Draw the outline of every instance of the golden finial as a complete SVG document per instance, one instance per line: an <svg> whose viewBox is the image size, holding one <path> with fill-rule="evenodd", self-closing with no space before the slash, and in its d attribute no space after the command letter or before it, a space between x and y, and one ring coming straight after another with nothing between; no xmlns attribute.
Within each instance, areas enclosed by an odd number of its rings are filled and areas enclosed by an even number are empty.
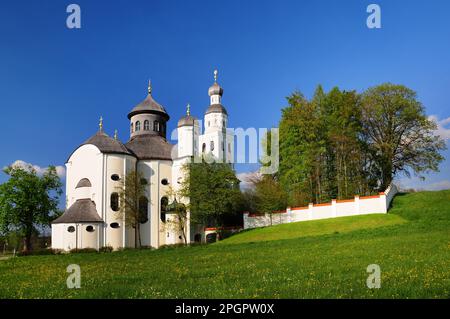
<svg viewBox="0 0 450 319"><path fill-rule="evenodd" d="M190 116L190 105L188 102L187 107L187 115Z"/></svg>
<svg viewBox="0 0 450 319"><path fill-rule="evenodd" d="M151 94L152 92L151 80L149 78L148 85L148 93Z"/></svg>
<svg viewBox="0 0 450 319"><path fill-rule="evenodd" d="M116 128L114 134L114 139L117 140L118 138L118 132Z"/></svg>
<svg viewBox="0 0 450 319"><path fill-rule="evenodd" d="M99 127L100 131L103 131L103 119L101 115L99 122Z"/></svg>
<svg viewBox="0 0 450 319"><path fill-rule="evenodd" d="M214 71L214 82L217 83L218 71L216 68Z"/></svg>

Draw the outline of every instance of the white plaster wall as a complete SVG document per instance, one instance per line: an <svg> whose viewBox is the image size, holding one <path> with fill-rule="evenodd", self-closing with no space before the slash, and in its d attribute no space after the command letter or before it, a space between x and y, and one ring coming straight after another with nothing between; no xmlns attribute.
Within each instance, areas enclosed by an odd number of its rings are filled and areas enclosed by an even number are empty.
<svg viewBox="0 0 450 319"><path fill-rule="evenodd" d="M70 157L66 165L67 170L66 173L66 191L67 203L66 207L70 207L77 199L77 194L79 196L75 190L76 186L81 179L85 178L89 179L92 185L90 192L90 197L95 203L100 216L101 212L101 208L103 187L103 166L104 156L96 146L92 145L83 145L76 150Z"/></svg>
<svg viewBox="0 0 450 319"><path fill-rule="evenodd" d="M194 126L184 126L177 128L178 144L177 143L178 151L178 158L189 156L193 156L198 153L198 145L199 129L198 125Z"/></svg>
<svg viewBox="0 0 450 319"><path fill-rule="evenodd" d="M104 246L110 246L116 249L128 246L126 242L125 217L119 212L121 211L116 212L111 209L111 194L115 192L120 192L123 180L127 173L135 168L136 159L132 156L116 154L105 154L105 170L104 183L105 187L104 198L105 205L104 206L104 214L102 217L105 222L104 226L103 239ZM110 178L115 174L119 175L120 179L119 181L115 181ZM120 228L111 228L111 223L118 223Z"/></svg>
<svg viewBox="0 0 450 319"><path fill-rule="evenodd" d="M304 221L309 220L309 213L308 209L300 209L296 210L293 210L292 213L292 222Z"/></svg>
<svg viewBox="0 0 450 319"><path fill-rule="evenodd" d="M312 216L312 220L323 219L334 217L332 214L331 204L326 206L314 206L313 209Z"/></svg>
<svg viewBox="0 0 450 319"><path fill-rule="evenodd" d="M378 197L379 198L372 198L366 199L360 198L360 207L359 214L383 213L385 213L384 208L384 201L383 199Z"/></svg>
<svg viewBox="0 0 450 319"><path fill-rule="evenodd" d="M69 224L66 223L62 224L52 224L52 248L57 249L61 249L67 251L77 248L79 249L86 248L91 248L98 249L101 247L102 237L103 232L101 223L71 223ZM87 226L94 226L94 231L90 232L86 231ZM75 228L75 232L69 232L68 229L71 225Z"/></svg>
<svg viewBox="0 0 450 319"><path fill-rule="evenodd" d="M138 170L142 172L144 176L148 181L147 194L149 201L149 219L147 223L141 225L141 235L142 245L155 247L156 248L165 244L166 233L164 225L160 217L161 210L160 209L160 202L162 197L167 195L168 188L172 183L172 161L162 160L153 160L149 161L138 161ZM169 181L169 185L166 186L161 184L161 180L165 178Z"/></svg>
<svg viewBox="0 0 450 319"><path fill-rule="evenodd" d="M79 245L78 247L79 249L84 248L88 248L99 249L102 245L101 246L101 241L103 230L102 224L101 224L80 223L78 227L78 231L79 235L78 237L79 241ZM86 229L87 226L93 226L95 231L89 232Z"/></svg>
<svg viewBox="0 0 450 319"><path fill-rule="evenodd" d="M310 203L308 207L302 208L287 209L287 213L273 214L272 224L284 223L324 219L338 217L379 213L386 213L390 203L395 195L398 191L396 186L393 183L385 192L378 195L364 198L364 197L355 196L353 201L338 202L334 200L328 205L314 206ZM270 214L253 216L252 218L247 212L243 217L244 221L244 229L262 227L270 225Z"/></svg>
<svg viewBox="0 0 450 319"><path fill-rule="evenodd" d="M346 202L336 203L339 205L336 205L336 216L338 217L354 215L356 214L355 202L354 201L352 202Z"/></svg>

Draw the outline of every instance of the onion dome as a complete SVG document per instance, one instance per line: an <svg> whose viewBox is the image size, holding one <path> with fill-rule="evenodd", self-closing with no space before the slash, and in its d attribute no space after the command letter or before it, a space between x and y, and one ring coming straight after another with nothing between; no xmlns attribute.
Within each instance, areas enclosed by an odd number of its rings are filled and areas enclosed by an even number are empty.
<svg viewBox="0 0 450 319"><path fill-rule="evenodd" d="M223 88L221 87L215 82L209 89L208 91L208 95L210 96L214 95L218 95L222 96L223 94Z"/></svg>
<svg viewBox="0 0 450 319"><path fill-rule="evenodd" d="M211 102L205 113L205 114L214 113L222 113L227 115L227 112L225 108L221 103L221 99L223 94L223 90L222 88L217 82L218 71L216 69L214 72L214 84L209 88L208 93L210 97Z"/></svg>
<svg viewBox="0 0 450 319"><path fill-rule="evenodd" d="M180 119L178 122L178 127L187 126L194 126L198 120L196 117L190 115L190 106L188 103L187 107L187 111L185 116L181 118Z"/></svg>
<svg viewBox="0 0 450 319"><path fill-rule="evenodd" d="M152 93L152 88L151 83L149 80L148 89L148 94L146 98L132 109L130 113L128 115L128 119L131 119L134 115L147 113L160 115L164 117L167 122L170 118L164 107L154 100L151 93Z"/></svg>

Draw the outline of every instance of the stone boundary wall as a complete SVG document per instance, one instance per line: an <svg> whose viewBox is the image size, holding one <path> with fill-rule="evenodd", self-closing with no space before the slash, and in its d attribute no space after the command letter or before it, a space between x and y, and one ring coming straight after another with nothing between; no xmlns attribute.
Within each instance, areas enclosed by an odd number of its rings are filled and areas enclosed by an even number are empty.
<svg viewBox="0 0 450 319"><path fill-rule="evenodd" d="M353 199L341 200L333 199L330 203L314 204L310 203L307 207L288 207L287 210L275 212L271 214L258 214L244 213L243 217L244 221L244 229L254 228L293 222L306 221L331 218L349 216L371 214L378 213L382 214L387 213L390 204L393 198L398 191L397 185L391 184L385 191L373 196L360 196L356 195Z"/></svg>

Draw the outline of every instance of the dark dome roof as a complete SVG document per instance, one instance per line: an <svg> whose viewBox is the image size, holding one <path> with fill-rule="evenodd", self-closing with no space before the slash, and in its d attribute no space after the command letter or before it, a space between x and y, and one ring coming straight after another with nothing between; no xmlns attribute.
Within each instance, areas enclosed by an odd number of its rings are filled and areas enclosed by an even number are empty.
<svg viewBox="0 0 450 319"><path fill-rule="evenodd" d="M131 117L137 114L148 113L155 113L164 116L168 121L169 117L169 116L163 106L156 102L153 98L151 94L152 93L149 93L146 98L132 109L131 111L128 115L128 119L131 119Z"/></svg>
<svg viewBox="0 0 450 319"><path fill-rule="evenodd" d="M86 178L84 178L80 180L75 188L90 187L92 186L91 182Z"/></svg>
<svg viewBox="0 0 450 319"><path fill-rule="evenodd" d="M163 160L172 160L171 152L174 145L168 143L164 137L157 135L142 134L134 136L130 141L126 143L126 147L140 160L160 159Z"/></svg>
<svg viewBox="0 0 450 319"><path fill-rule="evenodd" d="M215 82L209 89L208 92L209 96L215 95L219 95L222 96L223 94L223 88L221 87Z"/></svg>
<svg viewBox="0 0 450 319"><path fill-rule="evenodd" d="M133 155L120 141L110 137L102 131L98 131L98 132L87 140L81 145L91 144L96 146L103 153L115 153L120 154Z"/></svg>
<svg viewBox="0 0 450 319"><path fill-rule="evenodd" d="M198 120L196 117L189 115L187 115L183 117L178 121L178 127L185 126L194 126L195 122L199 121Z"/></svg>
<svg viewBox="0 0 450 319"><path fill-rule="evenodd" d="M213 104L209 106L206 111L205 114L214 113L223 113L227 115L228 115L226 110L224 106L220 104Z"/></svg>
<svg viewBox="0 0 450 319"><path fill-rule="evenodd" d="M103 221L98 214L96 208L95 203L90 199L79 199L65 211L64 214L53 221L52 224L63 223L74 223L87 222L98 223Z"/></svg>

